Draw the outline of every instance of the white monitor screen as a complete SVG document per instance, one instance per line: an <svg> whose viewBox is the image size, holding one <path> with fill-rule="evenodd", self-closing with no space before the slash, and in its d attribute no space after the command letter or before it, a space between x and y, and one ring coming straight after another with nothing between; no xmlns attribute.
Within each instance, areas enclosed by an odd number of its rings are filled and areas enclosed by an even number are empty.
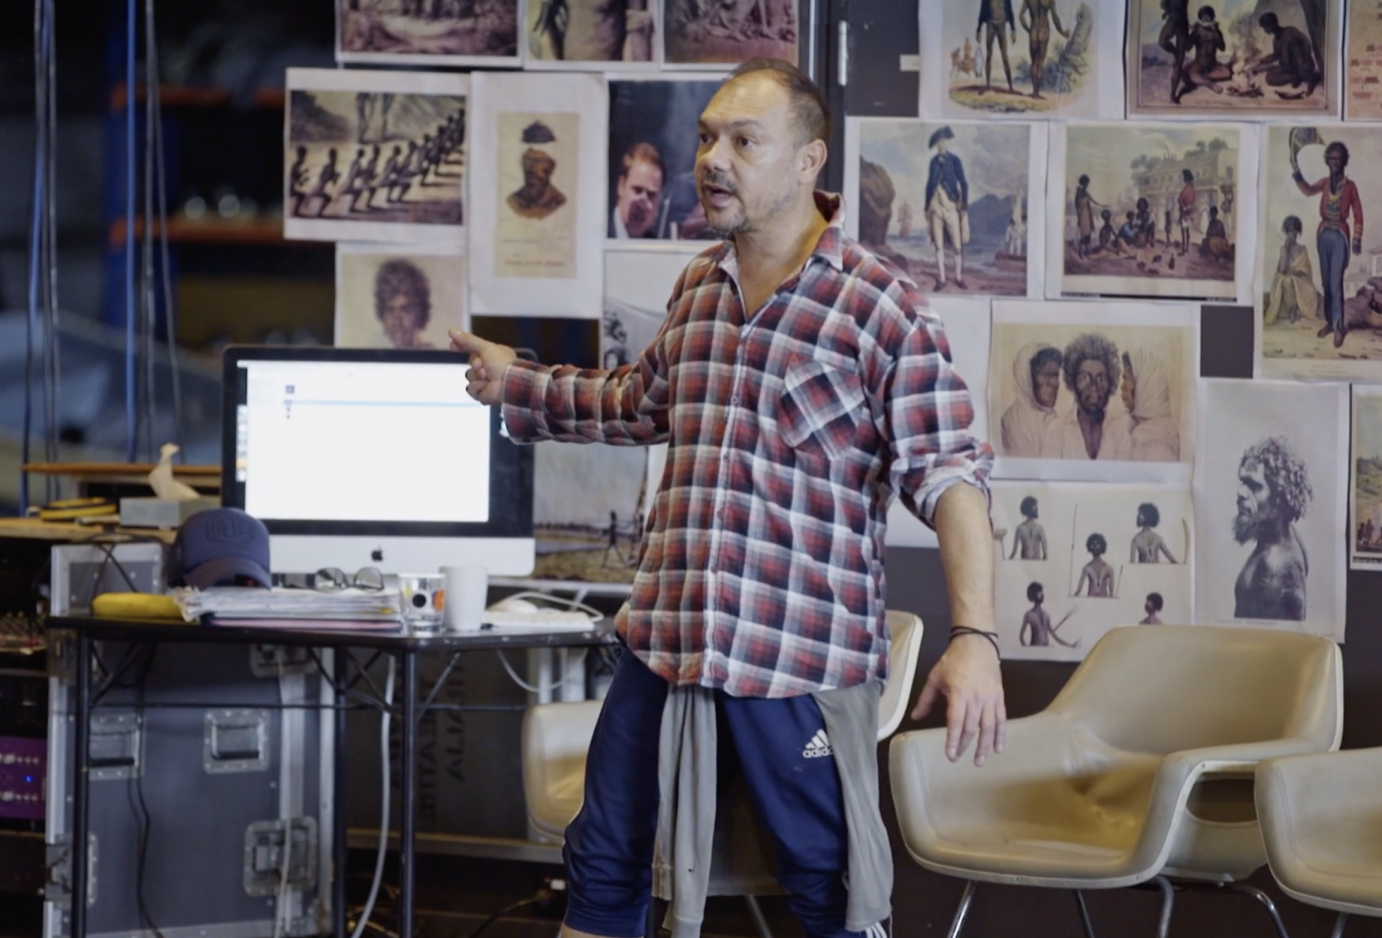
<svg viewBox="0 0 1382 938"><path fill-rule="evenodd" d="M261 519L337 521L460 522L484 523L489 515L490 409L466 395L465 360L458 356L455 364L421 365L410 363L342 361L243 361L246 395L236 414L236 481L244 484L244 511Z"/></svg>

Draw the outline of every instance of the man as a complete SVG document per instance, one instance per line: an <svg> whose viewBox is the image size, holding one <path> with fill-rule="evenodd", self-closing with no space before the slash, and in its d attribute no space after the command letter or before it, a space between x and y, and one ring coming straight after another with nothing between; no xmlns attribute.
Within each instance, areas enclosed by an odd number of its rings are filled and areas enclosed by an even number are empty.
<svg viewBox="0 0 1382 938"><path fill-rule="evenodd" d="M878 689L886 659L881 559L869 553L885 520L885 484L938 529L955 622L964 624L932 672L913 711L919 718L940 694L947 696L947 755L955 761L977 737L979 764L1001 747L1004 716L993 634L991 530L984 493L992 452L966 432L973 410L963 383L952 371L942 331L911 283L843 234L840 200L813 189L826 158L828 114L816 85L787 62L757 58L737 67L700 115L696 178L707 223L727 239L690 262L659 336L634 364L607 373L516 362L512 350L456 330L452 347L469 355L468 391L482 403L501 404L513 438L668 445L666 486L656 495L632 595L615 622L628 650L620 658L589 750L583 808L565 834L569 892L565 937L644 935L655 843L660 875L672 880L677 937L697 930L702 912L688 901L703 898L709 847L682 848L693 830L708 840L713 824L687 792L660 812L660 796L676 795L678 773L692 774L714 793L716 745L679 745L720 728L736 749L756 814L775 836L778 874L809 937L864 931L887 915L892 879L873 772ZM804 747L828 722L832 758L806 758ZM859 861L871 873L846 877L845 861L867 847L880 851ZM844 785L858 794L862 811L843 816ZM668 707L691 717L683 724L662 719ZM815 514L826 503L841 506L845 515ZM659 746L682 757L660 765Z"/></svg>
<svg viewBox="0 0 1382 938"><path fill-rule="evenodd" d="M393 258L382 263L375 277L374 295L376 315L391 346L395 348L433 348L433 344L423 339L422 334L430 319L430 288L426 274L411 261L403 258Z"/></svg>
<svg viewBox="0 0 1382 938"><path fill-rule="evenodd" d="M1092 598L1115 598L1115 580L1113 568L1103 557L1107 550L1107 539L1096 531L1087 537L1086 548L1092 558L1081 570L1079 581L1075 591L1077 597L1088 586L1084 594Z"/></svg>
<svg viewBox="0 0 1382 938"><path fill-rule="evenodd" d="M1078 184L1073 199L1076 217L1078 238L1076 246L1077 255L1081 258L1086 258L1089 253L1091 237L1095 231L1094 211L1097 204L1087 190L1091 180L1087 174L1082 174L1078 179Z"/></svg>
<svg viewBox="0 0 1382 938"><path fill-rule="evenodd" d="M1326 146L1325 161L1330 175L1312 184L1307 183L1298 169L1293 172L1293 178L1300 192L1307 196L1320 195L1320 220L1317 230L1317 252L1320 262L1326 323L1318 332L1318 339L1334 333L1333 345L1341 348L1348 328L1344 315L1344 277L1348 265L1350 246L1354 255L1361 254L1364 220L1361 200L1356 184L1344 174L1351 155L1345 143L1335 141ZM1354 224L1350 229L1350 215Z"/></svg>
<svg viewBox="0 0 1382 938"><path fill-rule="evenodd" d="M1158 45L1172 57L1172 69L1170 87L1171 103L1179 104L1181 95L1185 89L1183 68L1190 41L1190 25L1188 12L1189 0L1161 0L1163 24L1158 40Z"/></svg>
<svg viewBox="0 0 1382 938"><path fill-rule="evenodd" d="M1060 459L1079 459L1127 460L1131 455L1130 418L1126 412L1111 416L1107 414L1107 407L1115 388L1119 387L1121 372L1116 346L1105 336L1095 333L1084 333L1077 336L1064 350L1063 370L1066 386L1074 393L1076 406L1062 424L1060 432Z"/></svg>
<svg viewBox="0 0 1382 938"><path fill-rule="evenodd" d="M1182 171L1183 186L1177 200L1181 239L1180 254L1184 256L1189 252L1191 240L1191 229L1197 203L1197 195L1194 183L1194 173L1187 168Z"/></svg>
<svg viewBox="0 0 1382 938"><path fill-rule="evenodd" d="M659 153L651 144L639 142L632 145L622 157L620 174L616 184L616 204L611 214L609 237L619 239L639 239L656 237L655 227L664 181L664 167Z"/></svg>
<svg viewBox="0 0 1382 938"><path fill-rule="evenodd" d="M1011 0L981 0L975 38L977 43L982 41L985 49L985 65L986 89L991 87L994 41L998 43L1009 93L1016 93L1013 84L1008 51L1009 41L1016 42L1016 29Z"/></svg>
<svg viewBox="0 0 1382 938"><path fill-rule="evenodd" d="M1017 557L1020 549L1021 560L1047 560L1047 544L1044 528L1038 521L1039 507L1037 499L1031 495L1024 497L1020 505L1020 511L1025 520L1016 528L1013 549L1009 559Z"/></svg>
<svg viewBox="0 0 1382 938"><path fill-rule="evenodd" d="M1029 36L1030 70L1033 99L1042 99L1041 89L1045 60L1048 52L1052 19L1056 29L1063 38L1070 39L1071 32L1062 25L1053 0L1024 0L1019 15L1019 21Z"/></svg>
<svg viewBox="0 0 1382 938"><path fill-rule="evenodd" d="M944 289L947 283L945 249L945 239L948 234L955 257L954 269L956 285L965 290L967 286L963 278L963 245L967 239L968 186L961 159L948 151L948 140L953 139L953 130L947 125L934 132L929 139L929 147L937 152L930 161L925 196L926 212L929 223L929 232L936 249L937 289Z"/></svg>
<svg viewBox="0 0 1382 938"><path fill-rule="evenodd" d="M1254 540L1254 546L1235 582L1235 618L1298 621L1305 619L1308 556L1293 524L1307 513L1314 494L1305 464L1285 437L1273 436L1262 440L1244 452L1238 471L1237 514L1233 523L1235 539L1242 545Z"/></svg>
<svg viewBox="0 0 1382 938"><path fill-rule="evenodd" d="M1130 548L1130 563L1159 563L1163 554L1170 564L1176 564L1177 560L1167 547L1163 539L1155 529L1160 523L1160 513L1155 503L1141 503L1137 508L1136 525L1139 529L1138 533L1132 538Z"/></svg>
<svg viewBox="0 0 1382 938"><path fill-rule="evenodd" d="M1315 89L1322 78L1310 39L1296 27L1281 25L1276 13L1266 12L1259 17L1258 24L1273 40L1273 51L1251 67L1250 74L1264 74L1267 85L1297 89L1302 85L1306 86L1305 91L1277 92L1278 97L1289 99L1308 97Z"/></svg>
<svg viewBox="0 0 1382 938"><path fill-rule="evenodd" d="M1157 614L1163 609L1164 601L1160 593L1153 592L1148 594L1144 603L1144 611L1147 615L1138 623L1144 625L1156 625L1163 624Z"/></svg>
<svg viewBox="0 0 1382 938"><path fill-rule="evenodd" d="M1052 641L1066 647L1079 647L1080 639L1071 642L1063 639L1058 635L1059 626L1069 617L1070 613L1059 623L1053 626L1048 613L1042 607L1044 600L1044 588L1040 582L1031 582L1027 589L1027 599L1034 605L1024 613L1019 633L1019 644L1031 647L1049 647Z"/></svg>
<svg viewBox="0 0 1382 938"><path fill-rule="evenodd" d="M520 156L524 182L523 186L508 196L506 202L515 213L525 218L537 220L544 219L566 203L566 197L551 181L556 165L555 160L546 152L530 147Z"/></svg>

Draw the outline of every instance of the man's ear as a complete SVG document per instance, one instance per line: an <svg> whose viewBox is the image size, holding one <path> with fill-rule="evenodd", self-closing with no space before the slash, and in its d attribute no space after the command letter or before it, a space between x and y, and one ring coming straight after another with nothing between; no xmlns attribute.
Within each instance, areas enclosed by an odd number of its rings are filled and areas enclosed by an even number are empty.
<svg viewBox="0 0 1382 938"><path fill-rule="evenodd" d="M802 180L813 184L822 172L827 158L827 148L825 142L819 139L815 139L802 146L798 151L798 175Z"/></svg>

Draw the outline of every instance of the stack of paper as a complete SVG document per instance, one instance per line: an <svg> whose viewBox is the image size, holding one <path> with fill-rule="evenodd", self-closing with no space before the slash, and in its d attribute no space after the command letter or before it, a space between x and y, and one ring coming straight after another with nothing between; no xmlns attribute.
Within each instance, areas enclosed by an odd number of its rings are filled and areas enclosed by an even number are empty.
<svg viewBox="0 0 1382 938"><path fill-rule="evenodd" d="M401 613L397 591L346 589L328 592L294 588L214 587L202 590L188 588L173 590L173 596L188 621L196 621L209 614L216 620L301 620L305 623L314 620L377 622L397 622Z"/></svg>

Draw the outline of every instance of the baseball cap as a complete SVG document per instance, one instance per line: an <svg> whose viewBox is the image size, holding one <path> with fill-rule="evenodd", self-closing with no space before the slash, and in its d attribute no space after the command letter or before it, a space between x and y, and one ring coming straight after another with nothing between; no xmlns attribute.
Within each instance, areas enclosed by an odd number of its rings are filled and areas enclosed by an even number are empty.
<svg viewBox="0 0 1382 938"><path fill-rule="evenodd" d="M173 586L189 586L203 589L218 585L231 585L239 578L248 579L266 588L271 586L269 533L264 524L240 509L223 507L199 511L186 519L176 537L169 566L169 583Z"/></svg>

